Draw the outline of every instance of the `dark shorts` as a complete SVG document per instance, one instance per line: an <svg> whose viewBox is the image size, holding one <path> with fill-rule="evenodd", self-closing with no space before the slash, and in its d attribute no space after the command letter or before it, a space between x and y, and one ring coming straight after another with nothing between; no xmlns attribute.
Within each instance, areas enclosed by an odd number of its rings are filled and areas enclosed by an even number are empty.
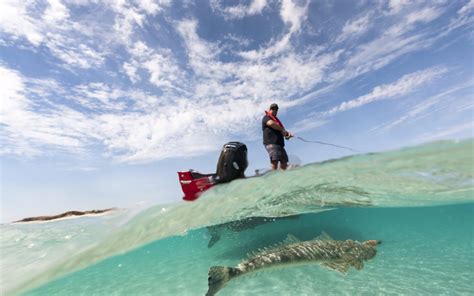
<svg viewBox="0 0 474 296"><path fill-rule="evenodd" d="M272 144L268 145L265 146L265 147L270 157L270 162L279 161L283 163L287 163L288 161L288 156L283 146Z"/></svg>

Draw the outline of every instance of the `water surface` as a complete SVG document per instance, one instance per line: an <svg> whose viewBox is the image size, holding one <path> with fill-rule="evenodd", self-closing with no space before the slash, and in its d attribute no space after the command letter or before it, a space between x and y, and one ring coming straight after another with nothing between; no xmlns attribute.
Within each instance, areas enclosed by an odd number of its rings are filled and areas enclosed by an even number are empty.
<svg viewBox="0 0 474 296"><path fill-rule="evenodd" d="M347 276L315 265L274 270L232 281L218 295L292 295L337 294L473 294L474 267L474 197L473 192L474 140L456 142L441 142L379 154L361 155L309 165L283 173L272 173L262 177L236 181L212 189L196 202L154 206L129 219L126 213L30 225L2 225L2 283L5 294L48 295L204 295L207 290L207 270L214 265L235 266L251 252L282 241L290 233L303 240L312 239L324 231L337 240L352 239L358 240L375 239L383 241L375 258L366 262L361 272L351 269ZM268 221L254 220L259 222L231 228L218 227L220 238L212 247L208 247L211 235L207 227L238 220L245 221L250 217L269 217Z"/></svg>

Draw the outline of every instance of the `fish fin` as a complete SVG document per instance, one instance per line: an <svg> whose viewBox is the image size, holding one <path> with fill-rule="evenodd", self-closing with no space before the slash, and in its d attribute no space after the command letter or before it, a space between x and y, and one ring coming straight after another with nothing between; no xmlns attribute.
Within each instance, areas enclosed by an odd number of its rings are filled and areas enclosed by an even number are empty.
<svg viewBox="0 0 474 296"><path fill-rule="evenodd" d="M295 236L291 234L288 234L286 238L281 242L275 244L269 247L265 248L265 251L271 250L279 247L291 244L300 242L301 240L299 239Z"/></svg>
<svg viewBox="0 0 474 296"><path fill-rule="evenodd" d="M247 258L250 258L262 255L262 254L266 253L266 248L259 248L259 249L252 251L248 253L247 254Z"/></svg>
<svg viewBox="0 0 474 296"><path fill-rule="evenodd" d="M247 254L247 258L251 258L259 255L264 252L260 249L257 250L252 251L248 253Z"/></svg>
<svg viewBox="0 0 474 296"><path fill-rule="evenodd" d="M351 261L351 265L356 269L359 270L363 269L364 265L363 261L359 259L358 259Z"/></svg>
<svg viewBox="0 0 474 296"><path fill-rule="evenodd" d="M300 242L300 239L299 239L295 236L292 234L288 234L286 238L282 243L283 244L290 244Z"/></svg>
<svg viewBox="0 0 474 296"><path fill-rule="evenodd" d="M294 243L300 242L300 240L298 238L291 234L288 234L285 240L281 242L271 245L267 247L259 248L258 250L248 253L247 254L248 259L249 258L265 253L282 246L287 245Z"/></svg>
<svg viewBox="0 0 474 296"><path fill-rule="evenodd" d="M325 267L339 272L343 274L346 274L350 267L350 264L347 262L336 263L334 262L326 262L320 264Z"/></svg>
<svg viewBox="0 0 474 296"><path fill-rule="evenodd" d="M208 248L210 248L216 243L220 240L220 235L215 233L213 233L212 232L211 237L208 243Z"/></svg>
<svg viewBox="0 0 474 296"><path fill-rule="evenodd" d="M234 277L239 274L240 270L236 268L223 266L213 266L209 269L208 278L208 290L205 296L213 296L221 289L226 285L226 283Z"/></svg>
<svg viewBox="0 0 474 296"><path fill-rule="evenodd" d="M334 240L329 234L324 231L322 231L320 235L315 238L314 240Z"/></svg>
<svg viewBox="0 0 474 296"><path fill-rule="evenodd" d="M300 242L300 240L295 236L291 234L288 234L286 238L282 241L266 248L265 247L265 251L271 250L282 246L291 244Z"/></svg>

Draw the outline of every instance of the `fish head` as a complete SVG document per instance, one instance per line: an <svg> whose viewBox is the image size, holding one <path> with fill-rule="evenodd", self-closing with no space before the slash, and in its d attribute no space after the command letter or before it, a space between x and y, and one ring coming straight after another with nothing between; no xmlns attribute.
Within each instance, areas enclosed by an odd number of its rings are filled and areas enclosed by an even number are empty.
<svg viewBox="0 0 474 296"><path fill-rule="evenodd" d="M381 240L368 240L364 242L364 244L372 246L376 246L380 244L381 244Z"/></svg>
<svg viewBox="0 0 474 296"><path fill-rule="evenodd" d="M376 246L382 242L378 240L369 240L364 242L361 244L365 247L361 249L360 259L367 260L371 259L376 255L377 251Z"/></svg>

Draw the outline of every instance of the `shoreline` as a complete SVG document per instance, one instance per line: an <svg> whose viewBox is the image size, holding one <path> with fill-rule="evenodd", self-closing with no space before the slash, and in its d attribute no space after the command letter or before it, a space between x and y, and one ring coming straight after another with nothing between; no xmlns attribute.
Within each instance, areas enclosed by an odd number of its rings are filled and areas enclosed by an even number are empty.
<svg viewBox="0 0 474 296"><path fill-rule="evenodd" d="M71 219L83 217L102 216L118 210L118 208L108 208L106 209L96 210L80 211L72 210L74 211L69 211L56 215L45 216L41 216L27 217L20 220L14 221L10 224L31 223L41 223L62 220Z"/></svg>

